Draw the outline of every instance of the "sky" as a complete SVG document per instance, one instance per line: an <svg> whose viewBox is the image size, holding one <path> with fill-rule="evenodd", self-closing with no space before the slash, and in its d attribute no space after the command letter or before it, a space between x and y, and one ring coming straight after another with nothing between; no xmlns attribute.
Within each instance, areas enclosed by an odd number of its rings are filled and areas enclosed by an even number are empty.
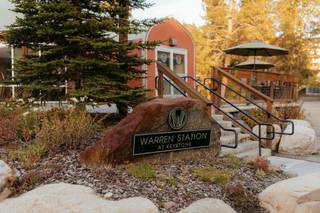
<svg viewBox="0 0 320 213"><path fill-rule="evenodd" d="M204 11L202 5L202 0L146 0L150 3L154 3L153 7L143 10L136 10L132 12L133 16L138 19L151 18L163 18L169 16L173 17L183 23L194 24L198 26L202 25L205 21L201 18L204 16ZM0 0L0 30L4 30L5 26L10 24L14 22L15 16L13 12L9 11L10 5L9 0Z"/></svg>

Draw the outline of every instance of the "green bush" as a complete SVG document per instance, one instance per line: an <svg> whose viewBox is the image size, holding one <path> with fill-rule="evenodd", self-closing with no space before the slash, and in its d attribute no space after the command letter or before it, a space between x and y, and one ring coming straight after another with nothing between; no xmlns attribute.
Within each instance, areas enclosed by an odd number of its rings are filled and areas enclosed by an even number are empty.
<svg viewBox="0 0 320 213"><path fill-rule="evenodd" d="M136 178L146 181L152 178L156 177L156 173L155 171L150 164L146 163L139 163L137 164L133 164L129 166L128 170L130 174Z"/></svg>

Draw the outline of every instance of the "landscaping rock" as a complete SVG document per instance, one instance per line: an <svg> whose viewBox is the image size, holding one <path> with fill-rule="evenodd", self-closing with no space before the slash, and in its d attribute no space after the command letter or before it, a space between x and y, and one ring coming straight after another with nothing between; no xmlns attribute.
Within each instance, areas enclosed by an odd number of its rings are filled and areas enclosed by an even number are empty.
<svg viewBox="0 0 320 213"><path fill-rule="evenodd" d="M307 123L302 121L294 120L294 134L292 135L284 135L281 140L279 147L279 153L285 154L298 155L308 155L316 153L318 153L318 147L316 138L316 134L315 130L309 127L308 127ZM291 132L291 125L288 125L286 129L284 131L288 133Z"/></svg>
<svg viewBox="0 0 320 213"><path fill-rule="evenodd" d="M164 98L162 99L157 99L138 105L131 114L130 114L115 126L107 131L104 137L101 141L82 152L80 158L82 162L88 165L97 165L105 163L117 163L130 160L133 158L133 138L135 134L142 133L155 133L172 131L167 122L168 116L170 111L175 108L180 107L184 108L187 112L188 116L186 125L181 130L207 129L211 129L211 144L213 148L212 155L218 155L220 148L220 126L208 115L205 104L204 104L198 100L190 98Z"/></svg>
<svg viewBox="0 0 320 213"><path fill-rule="evenodd" d="M320 208L320 173L314 173L308 175L296 177L281 181L270 186L263 191L259 194L259 198L261 206L267 209L272 213L318 213Z"/></svg>
<svg viewBox="0 0 320 213"><path fill-rule="evenodd" d="M277 148L280 141L280 136L279 134L275 134L274 139L272 141L272 149L273 151L277 151ZM266 132L267 126L261 126L261 135L264 137L266 137ZM275 132L281 132L281 128L280 125L276 124L273 124ZM257 124L256 126L254 126L252 130L254 133L258 135L259 133L259 128Z"/></svg>
<svg viewBox="0 0 320 213"><path fill-rule="evenodd" d="M11 189L16 178L15 171L10 168L4 161L0 160L0 201L1 201L7 198L11 193Z"/></svg>
<svg viewBox="0 0 320 213"><path fill-rule="evenodd" d="M137 213L158 213L157 207L149 200L144 198L138 197L120 200L118 201L108 201L97 196L91 188L79 185L75 185L62 183L52 184L42 186L26 193L16 198L10 198L0 203L1 212L9 212L22 213L45 212L53 212L57 213L62 212L93 213L108 212L112 213L116 212Z"/></svg>
<svg viewBox="0 0 320 213"><path fill-rule="evenodd" d="M212 198L206 198L197 201L193 203L189 206L183 210L178 213L181 213L225 213L236 213L232 208L221 200Z"/></svg>
<svg viewBox="0 0 320 213"><path fill-rule="evenodd" d="M293 122L295 126L304 126L310 128L312 128L312 126L308 121L304 120L292 119L288 119Z"/></svg>

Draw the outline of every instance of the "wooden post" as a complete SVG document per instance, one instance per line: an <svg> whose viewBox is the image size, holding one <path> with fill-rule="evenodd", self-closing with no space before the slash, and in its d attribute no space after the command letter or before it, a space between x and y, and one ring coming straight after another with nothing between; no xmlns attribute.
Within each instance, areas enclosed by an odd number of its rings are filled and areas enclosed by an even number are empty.
<svg viewBox="0 0 320 213"><path fill-rule="evenodd" d="M222 85L218 83L217 84L217 93L221 95L222 97ZM221 99L218 97L216 97L216 99L215 103L217 107L221 107ZM222 82L222 76L220 72L217 72L217 80L220 82Z"/></svg>
<svg viewBox="0 0 320 213"><path fill-rule="evenodd" d="M274 88L274 84L271 80L270 85L270 96L273 100L275 96L274 95L274 90L275 92Z"/></svg>
<svg viewBox="0 0 320 213"><path fill-rule="evenodd" d="M273 103L271 101L267 101L267 111L271 113L272 113L273 107ZM266 143L266 147L270 149L272 149L272 140L267 140ZM268 136L269 134L267 133L269 133L273 130L271 129L272 127L267 126L266 131L266 137L270 137ZM271 117L268 113L268 120L272 118Z"/></svg>
<svg viewBox="0 0 320 213"><path fill-rule="evenodd" d="M159 98L163 98L164 94L164 80L163 73L162 71L158 69L158 94Z"/></svg>

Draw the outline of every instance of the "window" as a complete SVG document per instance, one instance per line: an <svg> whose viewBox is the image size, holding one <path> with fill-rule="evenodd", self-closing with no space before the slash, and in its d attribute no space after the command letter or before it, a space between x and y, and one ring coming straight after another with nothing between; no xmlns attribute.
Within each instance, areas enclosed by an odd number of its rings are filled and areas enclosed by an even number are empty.
<svg viewBox="0 0 320 213"><path fill-rule="evenodd" d="M182 77L187 75L187 50L185 49L168 47L164 46L160 46L156 48L156 54L157 60L165 64L174 72L178 75ZM181 95L181 93L176 89L172 86L171 87L170 83L165 80L164 85L164 94L167 95Z"/></svg>

